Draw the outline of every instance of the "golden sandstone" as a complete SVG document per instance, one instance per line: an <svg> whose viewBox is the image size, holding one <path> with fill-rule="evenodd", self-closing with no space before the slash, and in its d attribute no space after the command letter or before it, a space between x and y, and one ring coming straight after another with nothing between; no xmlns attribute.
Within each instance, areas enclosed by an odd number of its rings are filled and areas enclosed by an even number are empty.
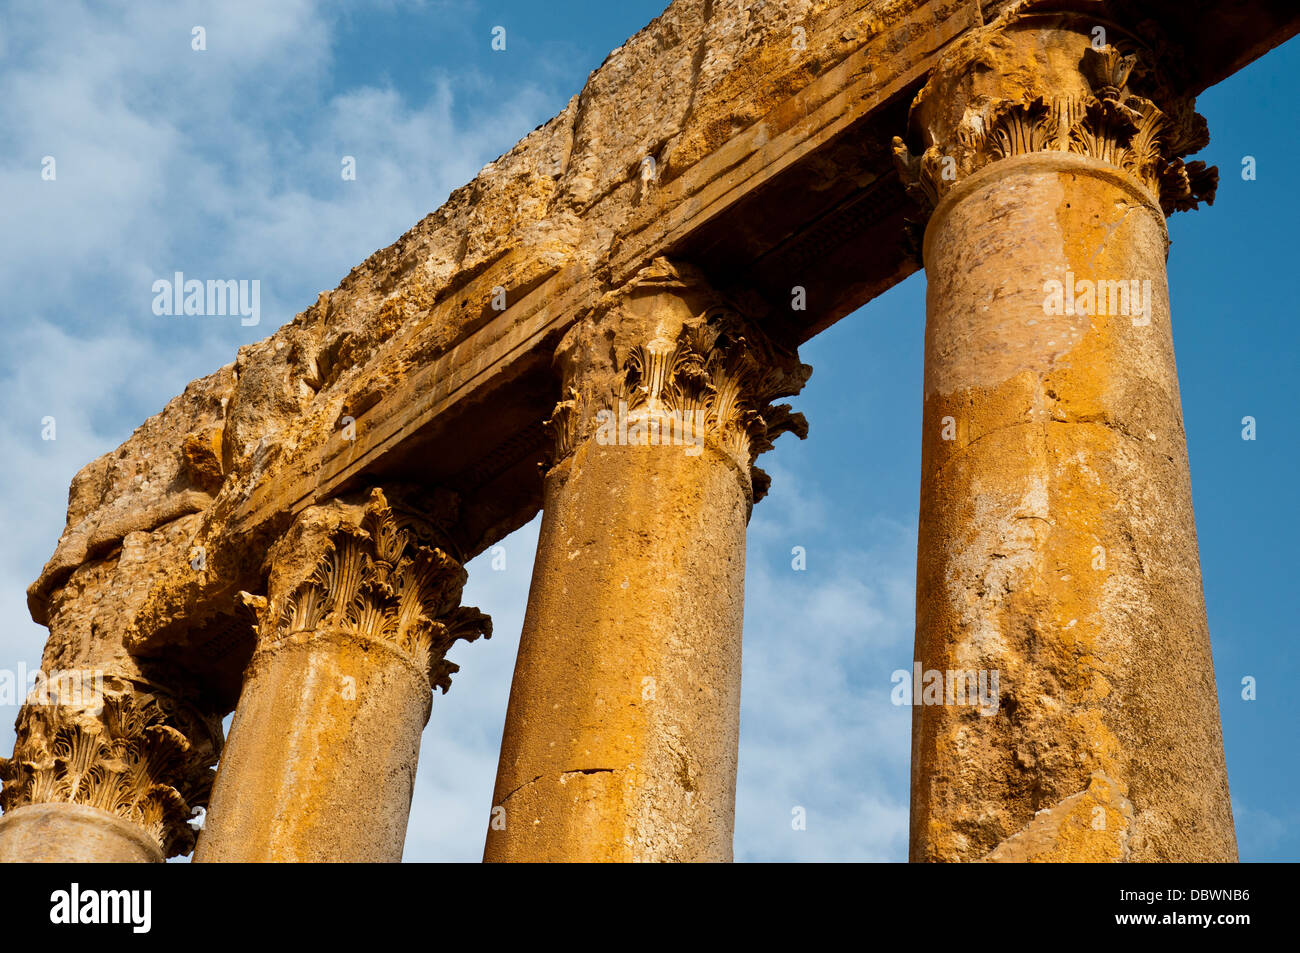
<svg viewBox="0 0 1300 953"><path fill-rule="evenodd" d="M541 534L487 830L486 860L730 860L735 792L746 523L768 480L754 462L780 433L807 429L786 404L809 377L797 346L924 265L928 286L916 655L918 670L996 673L996 705L931 704L914 708L911 859L921 861L1235 860L1236 853L1199 567L1169 312L1166 215L1212 201L1218 173L1186 158L1209 142L1193 97L1300 30L1300 12L1274 0L867 0L731 5L679 0L604 62L565 109L281 329L187 390L72 481L66 531L28 598L33 617L50 628L43 669L98 674L104 691L30 700L19 716L16 752L1 764L0 860L158 860L194 849L196 860L400 860L422 728L455 669L444 657L452 643L491 634L487 617L460 604L465 562L543 511ZM196 849L192 819L209 810ZM220 721L236 712L224 752Z"/></svg>

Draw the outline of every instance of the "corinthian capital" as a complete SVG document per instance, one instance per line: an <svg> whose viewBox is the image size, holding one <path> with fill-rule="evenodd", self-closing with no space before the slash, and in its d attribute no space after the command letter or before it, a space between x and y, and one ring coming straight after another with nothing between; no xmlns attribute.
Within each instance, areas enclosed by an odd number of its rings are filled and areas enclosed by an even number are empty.
<svg viewBox="0 0 1300 953"><path fill-rule="evenodd" d="M325 633L351 635L385 642L428 676L430 686L446 692L458 667L444 656L457 640L471 641L491 635L491 619L476 609L459 605L467 574L459 562L440 548L420 541L437 535L400 508L396 514L381 489L375 488L362 503L336 502L307 510L273 552L270 598L244 597L257 616L258 651L273 651L277 645L300 634Z"/></svg>
<svg viewBox="0 0 1300 953"><path fill-rule="evenodd" d="M764 496L771 480L754 463L782 432L807 437L807 421L787 404L774 404L777 398L798 394L811 374L811 367L800 363L794 350L779 347L734 305L715 292L694 268L658 258L626 285L605 296L589 317L570 330L557 352L565 393L548 422L556 437L554 463L566 458L593 435L600 443L713 445L730 455L750 476L754 501Z"/></svg>
<svg viewBox="0 0 1300 953"><path fill-rule="evenodd" d="M1192 100L1171 90L1162 80L1156 54L1114 26L1104 27L1084 15L1012 13L965 38L947 53L911 106L908 138L895 137L894 150L905 186L924 206L933 209L958 182L992 163L1024 154L1059 152L1088 156L1129 173L1151 193L1167 215L1213 203L1219 172L1199 161L1185 162L1183 157L1204 147L1210 140L1205 120L1195 112Z"/></svg>
<svg viewBox="0 0 1300 953"><path fill-rule="evenodd" d="M154 839L163 858L191 852L196 832L190 825L197 807L206 806L221 745L220 725L148 682L87 671L63 674L55 691L43 687L32 693L20 713L17 726L18 739L12 759L0 759L0 778L5 782L0 801L5 813L26 805L71 803L99 808L141 827Z"/></svg>

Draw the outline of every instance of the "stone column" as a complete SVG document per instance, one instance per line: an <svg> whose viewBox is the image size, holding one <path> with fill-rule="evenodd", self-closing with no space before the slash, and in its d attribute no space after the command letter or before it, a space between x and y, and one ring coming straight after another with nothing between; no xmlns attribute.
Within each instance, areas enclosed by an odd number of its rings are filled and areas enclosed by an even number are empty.
<svg viewBox="0 0 1300 953"><path fill-rule="evenodd" d="M457 666L444 659L453 642L490 635L490 620L476 610L459 606L466 575L460 564L440 549L418 541L414 527L403 528L381 490L373 490L365 503L334 502L305 511L270 555L270 599L248 599L258 614L258 645L251 660L213 792L209 815L195 854L195 861L355 861L395 862L401 859L416 771L420 737L430 715L433 687L446 691Z"/></svg>
<svg viewBox="0 0 1300 953"><path fill-rule="evenodd" d="M746 527L753 501L768 483L752 462L785 429L807 433L802 417L768 403L779 395L797 393L812 370L770 344L688 268L659 260L603 302L563 340L557 358L568 396L551 419L558 436L556 458L545 477L543 522L505 728L485 857L489 861L731 860L737 751Z"/></svg>
<svg viewBox="0 0 1300 953"><path fill-rule="evenodd" d="M922 480L918 564L911 835L913 861L1223 861L1237 858L1203 595L1170 320L1165 215L1212 200L1218 172L1180 158L1208 143L1204 120L1161 82L1155 58L1114 25L1062 14L1014 16L975 33L947 55L911 108L911 146L896 140L905 182L933 209L923 239L928 284Z"/></svg>
<svg viewBox="0 0 1300 953"><path fill-rule="evenodd" d="M168 691L146 681L87 669L61 671L47 681L40 679L19 714L14 758L0 760L0 777L5 783L0 799L0 862L158 862L193 849L196 808L204 805L212 782L212 768L221 746L219 721L201 714Z"/></svg>

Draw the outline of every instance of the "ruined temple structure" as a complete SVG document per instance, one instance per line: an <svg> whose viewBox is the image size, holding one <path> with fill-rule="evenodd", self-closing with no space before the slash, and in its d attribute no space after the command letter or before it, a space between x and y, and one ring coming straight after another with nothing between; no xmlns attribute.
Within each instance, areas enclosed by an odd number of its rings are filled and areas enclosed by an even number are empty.
<svg viewBox="0 0 1300 953"><path fill-rule="evenodd" d="M490 635L489 618L460 602L467 560L544 513L492 804L482 804L488 861L731 859L747 521L769 482L755 462L779 434L808 426L786 402L809 378L798 346L923 266L928 284L915 658L927 669L1000 672L998 714L950 705L914 707L911 851L913 861L1235 860L1236 850L1202 589L1169 310L1167 216L1213 201L1218 172L1192 157L1210 140L1193 98L1300 30L1295 0L680 0L608 58L566 108L274 334L199 381L73 480L65 532L28 597L32 617L50 628L44 669L98 674L103 691L28 699L12 758L0 762L0 859L157 861L193 850L195 860L400 860L422 730L455 673L448 647Z"/></svg>

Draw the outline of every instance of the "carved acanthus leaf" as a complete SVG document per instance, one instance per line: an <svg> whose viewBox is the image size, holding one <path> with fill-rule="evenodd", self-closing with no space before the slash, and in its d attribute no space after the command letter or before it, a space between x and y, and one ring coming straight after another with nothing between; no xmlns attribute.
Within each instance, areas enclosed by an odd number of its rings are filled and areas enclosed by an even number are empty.
<svg viewBox="0 0 1300 953"><path fill-rule="evenodd" d="M206 806L220 747L219 736L183 704L150 686L127 679L103 678L94 704L27 700L19 716L17 745L12 759L0 759L0 780L5 781L0 804L6 812L27 804L74 803L99 808L140 826L155 839L163 857L187 854L194 848L195 832L190 824L198 807Z"/></svg>
<svg viewBox="0 0 1300 953"><path fill-rule="evenodd" d="M1130 93L1127 85L1139 58L1110 47L1087 49L1079 67L1092 90L1088 97L1040 96L1028 100L995 102L969 115L955 131L955 141L947 153L939 143L930 143L920 157L912 155L901 137L894 140L895 159L906 190L921 204L932 209L958 180L996 161L1035 153L1059 151L1088 156L1130 172L1158 197L1165 214L1197 208L1201 200L1213 205L1218 173L1199 162L1185 165L1181 157L1204 147L1209 139L1205 121L1186 101L1174 102L1166 113L1150 100Z"/></svg>
<svg viewBox="0 0 1300 953"><path fill-rule="evenodd" d="M617 386L603 393L591 393L570 385L568 398L558 403L549 421L556 434L556 461L564 458L595 430L602 412L626 414L665 421L661 432L668 433L669 423L702 430L699 438L713 441L752 470L755 502L763 496L767 485L753 465L759 454L771 449L774 438L787 431L806 438L807 421L787 405L772 407L772 399L798 393L810 375L812 368L755 340L756 334L742 334L738 316L726 309L715 308L684 324L675 339L660 338L631 346L621 362Z"/></svg>
<svg viewBox="0 0 1300 953"><path fill-rule="evenodd" d="M310 577L297 585L282 599L274 598L260 607L258 636L267 646L298 632L335 631L387 642L407 656L428 677L431 685L446 691L457 668L444 657L456 640L472 641L491 635L491 620L476 609L459 606L466 573L458 561L439 548L418 543L410 531L400 527L381 490L374 489L359 525L342 525L332 534Z"/></svg>

